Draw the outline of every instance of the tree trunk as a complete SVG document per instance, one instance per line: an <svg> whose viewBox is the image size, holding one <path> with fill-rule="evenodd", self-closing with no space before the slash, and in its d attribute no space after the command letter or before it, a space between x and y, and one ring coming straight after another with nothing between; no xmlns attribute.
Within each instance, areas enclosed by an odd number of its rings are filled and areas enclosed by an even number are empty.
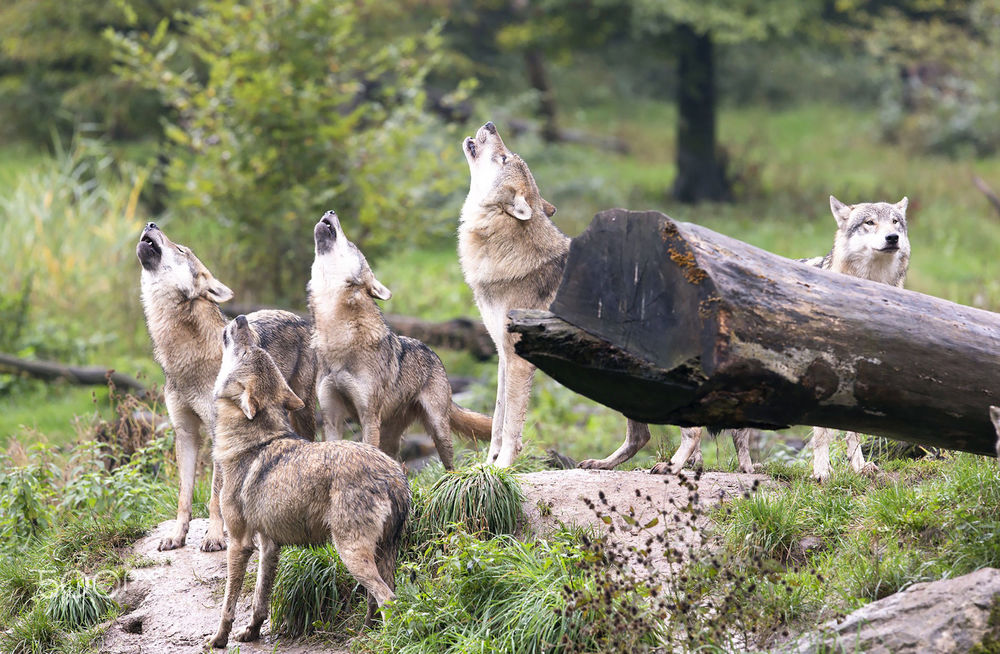
<svg viewBox="0 0 1000 654"><path fill-rule="evenodd" d="M674 200L686 203L695 203L703 201L727 201L731 199L731 190L725 174L725 167L718 156L717 139L716 99L713 43L709 33L699 34L690 25L679 25L673 35L678 57L677 173L672 190Z"/></svg>
<svg viewBox="0 0 1000 654"><path fill-rule="evenodd" d="M0 373L24 375L48 381L62 380L68 383L80 385L107 385L109 380L119 389L138 392L146 390L145 386L132 377L105 367L89 367L72 366L57 362L32 359L24 359L0 352Z"/></svg>
<svg viewBox="0 0 1000 654"><path fill-rule="evenodd" d="M542 137L548 142L556 142L560 140L560 132L557 117L557 108L554 91L551 86L545 67L544 59L542 53L539 49L533 47L525 51L524 55L528 77L531 85L539 94L539 101L538 110L543 122L541 133Z"/></svg>
<svg viewBox="0 0 1000 654"><path fill-rule="evenodd" d="M989 417L989 406L1000 402L1000 315L917 293L808 266L767 252L696 225L675 222L661 213L614 210L600 213L586 231L572 242L564 278L548 314L517 312L510 329L521 334L517 352L567 386L640 421L688 426L779 428L794 424L840 428L923 444L993 455L997 438Z"/></svg>

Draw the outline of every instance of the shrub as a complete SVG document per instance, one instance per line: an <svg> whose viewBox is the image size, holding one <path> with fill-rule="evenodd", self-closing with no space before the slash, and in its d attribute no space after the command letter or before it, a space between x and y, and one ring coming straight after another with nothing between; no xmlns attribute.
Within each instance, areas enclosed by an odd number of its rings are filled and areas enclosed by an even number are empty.
<svg viewBox="0 0 1000 654"><path fill-rule="evenodd" d="M418 524L412 527L419 532L436 534L445 533L453 524L458 523L469 533L479 533L486 537L515 533L522 518L523 493L512 473L508 470L486 465L477 465L443 475L429 490L425 508L417 516Z"/></svg>
<svg viewBox="0 0 1000 654"><path fill-rule="evenodd" d="M355 581L340 560L335 548L331 543L313 547L289 547L282 550L272 592L270 621L276 631L289 636L296 637L311 633L319 627L329 631L331 624L339 618L344 619L344 610L350 608L350 599Z"/></svg>
<svg viewBox="0 0 1000 654"><path fill-rule="evenodd" d="M54 583L41 595L40 602L45 608L45 614L53 622L73 631L87 628L95 624L115 609L117 605L95 579L79 574L72 574L65 579Z"/></svg>
<svg viewBox="0 0 1000 654"><path fill-rule="evenodd" d="M350 236L370 257L430 235L444 235L454 218L454 207L443 202L461 186L460 147L424 109L423 79L438 65L442 44L436 29L416 36L398 34L392 41L374 36L387 30L394 10L374 1L330 3L325 1L215 0L203 3L197 15L179 14L175 20L184 24L184 36L167 38L165 22L152 36L113 34L122 76L159 92L179 118L166 127L170 164L166 174L171 207L200 221L224 225L227 245L216 252L230 256L221 272L250 271L246 285L280 299L304 286L313 249L312 226L326 209L337 209ZM235 259L229 253L231 240L236 240Z"/></svg>

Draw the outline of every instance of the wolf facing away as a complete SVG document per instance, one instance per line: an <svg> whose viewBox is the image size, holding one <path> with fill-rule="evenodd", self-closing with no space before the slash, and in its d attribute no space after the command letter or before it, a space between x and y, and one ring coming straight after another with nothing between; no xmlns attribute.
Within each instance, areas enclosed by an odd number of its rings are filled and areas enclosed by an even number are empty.
<svg viewBox="0 0 1000 654"><path fill-rule="evenodd" d="M222 470L221 509L230 533L226 588L218 631L205 642L208 647L226 647L235 616L235 608L255 541L259 550L259 563L249 625L234 637L241 642L259 639L261 626L268 615L269 602L281 546L317 544L332 541L347 569L369 593L365 625L371 624L375 610L394 598L394 579L397 553L411 504L410 489L401 466L386 454L368 444L345 441L313 442L293 433L285 412L300 409L304 403L292 392L269 353L257 346L246 317L241 315L226 326L223 359L214 389L216 414L214 456Z"/></svg>
<svg viewBox="0 0 1000 654"><path fill-rule="evenodd" d="M160 541L159 550L167 550L184 547L189 524L198 453L201 445L201 428L212 435L213 398L212 391L222 358L222 333L226 323L217 304L232 298L232 291L216 279L189 248L174 243L152 222L143 229L136 251L141 265L141 297L146 323L153 343L154 357L163 369L165 377L165 402L175 433L175 446L180 482L176 530L173 535ZM294 412L291 417L299 433L310 438L315 436L314 394L315 360L309 344L310 326L296 315L282 311L259 311L249 315L250 328L256 342L271 352L288 382L306 404L305 408ZM209 506L210 522L207 534L201 545L202 551L218 551L226 547L218 494L222 479L215 464Z"/></svg>
<svg viewBox="0 0 1000 654"><path fill-rule="evenodd" d="M501 467L509 466L522 448L522 434L535 367L513 351L517 337L506 330L507 315L511 309L546 309L553 300L561 279L569 251L569 239L550 219L557 209L541 197L538 187L526 163L506 147L492 122L486 122L474 136L463 140L463 150L470 168L470 189L462 208L458 233L458 250L464 278L471 288L485 325L497 349L499 359L497 397L487 461ZM626 442L613 455L603 460L582 462L581 467L610 468L634 455L650 438L647 424L628 420Z"/></svg>
<svg viewBox="0 0 1000 654"><path fill-rule="evenodd" d="M312 342L318 358L317 390L324 419L324 432L327 440L339 439L345 419L349 417L359 421L364 442L372 444L393 457L397 455L403 431L416 419L420 419L431 436L445 469L453 469L452 431L471 439L488 439L492 425L490 417L464 409L452 401L450 384L443 365L435 353L419 340L398 336L389 329L374 299L389 300L391 292L376 279L364 255L345 235L336 212L327 211L314 227L315 253L308 293L314 326Z"/></svg>
<svg viewBox="0 0 1000 654"><path fill-rule="evenodd" d="M830 207L837 224L833 248L826 256L798 260L808 265L902 288L907 274L910 252L906 221L907 197L894 204L881 202L846 205L831 195ZM837 430L816 426L813 437L813 477L824 482L831 474L829 446ZM848 458L855 473L874 472L875 465L865 462L858 433L848 431L846 435Z"/></svg>

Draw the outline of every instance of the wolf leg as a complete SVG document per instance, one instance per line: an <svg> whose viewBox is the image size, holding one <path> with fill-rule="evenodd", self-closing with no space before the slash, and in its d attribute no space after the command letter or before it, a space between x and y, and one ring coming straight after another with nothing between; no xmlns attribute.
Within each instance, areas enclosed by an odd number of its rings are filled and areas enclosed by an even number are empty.
<svg viewBox="0 0 1000 654"><path fill-rule="evenodd" d="M650 472L652 474L676 474L680 472L691 457L696 452L700 452L700 444L703 432L703 427L693 427L691 428L681 428L681 443L677 450L668 463L661 462L654 465Z"/></svg>
<svg viewBox="0 0 1000 654"><path fill-rule="evenodd" d="M508 362L501 345L498 349L498 360L497 396L491 431L490 445L487 454L486 462L490 464L494 463L502 445L502 439L505 409L507 374L506 374Z"/></svg>
<svg viewBox="0 0 1000 654"><path fill-rule="evenodd" d="M339 539L336 543L338 552L347 569L368 592L370 597L374 597L376 604L380 608L387 602L395 599L395 595L380 574L375 559L376 548L373 543L352 543L341 547L342 543ZM365 626L371 626L374 611L369 601L369 608L365 621Z"/></svg>
<svg viewBox="0 0 1000 654"><path fill-rule="evenodd" d="M159 551L176 549L184 546L191 516L193 493L198 454L202 439L200 431L203 422L189 407L181 403L168 391L166 396L167 409L175 432L175 451L180 481L176 526L173 536L162 539L158 546ZM222 528L220 517L219 532Z"/></svg>
<svg viewBox="0 0 1000 654"><path fill-rule="evenodd" d="M453 454L454 448L451 433L449 416L451 409L450 388L445 395L428 388L419 399L421 409L423 425L433 441L439 456L446 470L453 470ZM447 402L441 407L442 401Z"/></svg>
<svg viewBox="0 0 1000 654"><path fill-rule="evenodd" d="M872 462L866 462L864 458L861 446L861 439L859 434L852 431L846 432L847 450L847 454L851 467L857 474L873 475L878 472L878 467Z"/></svg>
<svg viewBox="0 0 1000 654"><path fill-rule="evenodd" d="M647 424L627 419L626 434L626 439L616 451L604 459L590 459L579 462L578 467L585 469L611 469L630 459L643 447L650 441L650 432Z"/></svg>
<svg viewBox="0 0 1000 654"><path fill-rule="evenodd" d="M835 430L821 427L814 427L813 432L813 476L818 482L823 483L828 479L831 473L829 447L832 439L836 432Z"/></svg>
<svg viewBox="0 0 1000 654"><path fill-rule="evenodd" d="M217 462L213 462L212 485L209 506L209 527L199 549L204 552L220 551L226 549L226 544L224 530L224 523L220 507L220 497L223 481L223 476L221 467Z"/></svg>
<svg viewBox="0 0 1000 654"><path fill-rule="evenodd" d="M323 420L324 441L341 440L342 432L346 415L346 410L341 396L334 382L329 376L325 376L317 383L317 393Z"/></svg>
<svg viewBox="0 0 1000 654"><path fill-rule="evenodd" d="M227 569L228 573L225 593L219 626L215 635L207 640L205 644L206 648L220 648L226 646L235 616L235 607L242 587L248 560L253 550L252 540L248 537L238 538L234 537L233 542L228 552Z"/></svg>
<svg viewBox="0 0 1000 654"><path fill-rule="evenodd" d="M750 454L750 450L749 445L751 430L746 428L730 430L736 451L740 470L745 473L753 473L754 469Z"/></svg>
<svg viewBox="0 0 1000 654"><path fill-rule="evenodd" d="M509 467L522 449L522 433L529 401L535 366L512 353L513 345L508 355L508 368L507 372L505 406L501 449L494 463L499 467Z"/></svg>
<svg viewBox="0 0 1000 654"><path fill-rule="evenodd" d="M268 615L269 609L269 603L280 552L280 547L262 534L258 534L259 552L258 573L253 597L251 621L245 629L234 636L235 640L242 642L253 641L259 639L261 627ZM272 632L276 629L272 626Z"/></svg>

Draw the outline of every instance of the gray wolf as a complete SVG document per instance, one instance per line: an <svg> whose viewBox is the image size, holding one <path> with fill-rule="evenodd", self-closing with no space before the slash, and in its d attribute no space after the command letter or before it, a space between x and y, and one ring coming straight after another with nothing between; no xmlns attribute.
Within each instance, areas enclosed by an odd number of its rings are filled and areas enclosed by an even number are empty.
<svg viewBox="0 0 1000 654"><path fill-rule="evenodd" d="M882 202L847 205L830 195L830 207L837 224L833 248L826 256L798 260L805 264L902 288L907 274L910 252L906 221L907 197L894 204ZM825 481L831 475L829 446L837 430L815 427L813 439L813 476L819 481ZM865 462L858 433L847 431L847 454L854 472L872 474L876 469L873 464Z"/></svg>
<svg viewBox="0 0 1000 654"><path fill-rule="evenodd" d="M1000 407L996 406L990 406L989 410L990 412L990 417L998 436L998 439L996 445L996 449L998 461L1000 461Z"/></svg>
<svg viewBox="0 0 1000 654"><path fill-rule="evenodd" d="M523 159L506 148L493 122L486 122L475 135L463 140L463 150L470 169L470 189L462 208L458 233L458 250L464 278L471 288L486 327L497 348L499 361L497 397L487 461L500 467L509 466L522 448L522 434L535 367L515 353L516 336L506 331L507 314L513 309L547 309L554 297L565 269L570 240L550 219L557 209L542 197L532 174ZM587 468L611 468L633 456L650 438L646 424L628 420L626 442L608 459L583 461L579 466Z"/></svg>
<svg viewBox="0 0 1000 654"><path fill-rule="evenodd" d="M165 402L175 433L175 446L180 482L176 532L159 543L160 551L178 548L185 544L191 513L192 497L202 426L211 437L213 408L212 391L222 358L222 333L226 323L217 304L232 299L233 292L214 277L189 248L174 243L152 222L142 232L136 250L141 266L141 297L146 322L153 344L154 357L163 369L165 377ZM310 326L294 314L282 311L258 311L248 317L255 339L272 354L289 383L306 403L306 407L294 413L292 419L299 433L310 438L315 436L314 394L315 360L309 345ZM225 549L223 525L218 503L218 493L222 480L215 465L209 506L210 526L201 548L204 552Z"/></svg>
<svg viewBox="0 0 1000 654"><path fill-rule="evenodd" d="M294 433L286 415L305 406L286 382L270 354L258 347L246 316L239 316L225 328L225 352L214 389L216 413L214 457L222 469L221 509L230 533L227 582L220 623L216 633L205 646L223 647L227 644L248 561L257 540L259 563L249 625L234 637L240 641L257 640L267 612L281 545L315 544L332 541L347 569L368 590L367 626L377 608L394 599L394 578L397 553L411 501L409 485L400 464L373 446L348 441L312 442Z"/></svg>
<svg viewBox="0 0 1000 654"><path fill-rule="evenodd" d="M489 417L462 408L452 401L450 385L443 365L437 355L419 340L398 336L390 330L374 299L389 300L391 292L376 279L364 255L345 235L336 212L328 211L314 227L315 255L308 287L309 304L314 324L312 343L318 358L317 391L324 419L324 432L327 440L339 439L345 419L349 417L359 421L364 442L372 444L393 457L397 456L402 432L418 417L432 438L442 462L447 469L453 468L453 447L451 431L472 439L486 439L493 425Z"/></svg>

